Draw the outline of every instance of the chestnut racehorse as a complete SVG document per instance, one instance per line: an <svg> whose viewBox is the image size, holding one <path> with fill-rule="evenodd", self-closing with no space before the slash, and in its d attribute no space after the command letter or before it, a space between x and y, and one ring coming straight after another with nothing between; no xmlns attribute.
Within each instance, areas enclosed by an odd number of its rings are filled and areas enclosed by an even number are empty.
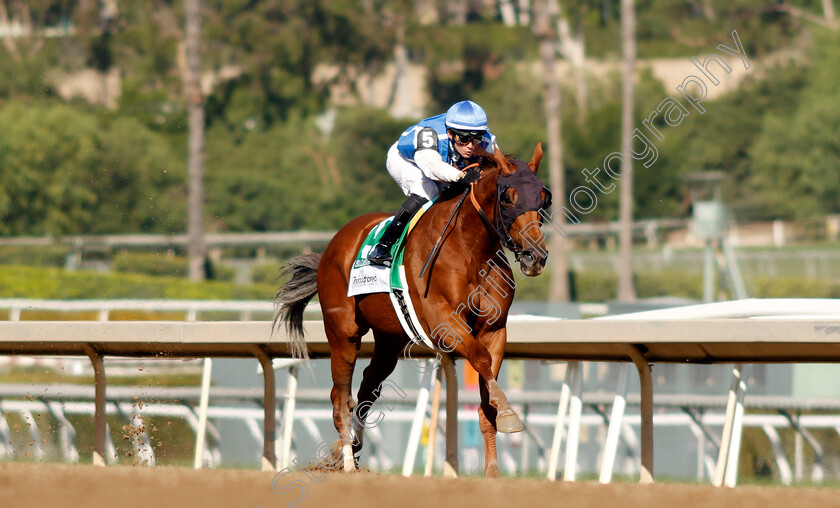
<svg viewBox="0 0 840 508"><path fill-rule="evenodd" d="M485 476L498 477L496 432L517 432L523 430L522 422L510 407L497 381L506 346L506 318L514 295L515 279L502 247L514 252L522 275L539 276L546 262L547 252L541 230L540 210L549 206L551 194L536 175L543 153L539 143L529 163L502 154L497 147L493 154L482 153L481 178L473 184L473 195L465 202L444 194L426 211L406 240L404 263L409 294L422 329L436 346L464 357L480 375L479 421L485 442ZM278 291L274 302L279 306L273 323L285 322L294 355L308 358L302 323L304 307L317 291L331 353L333 420L340 437L355 435L351 446L347 441L341 447L345 471L355 468L354 456L361 450L363 427L371 405L378 397L380 384L391 374L410 339L401 327L388 294L380 293L347 297L350 269L367 234L388 215L376 212L358 217L339 230L322 254L301 255L285 265L283 273L293 276ZM375 345L370 365L365 369L358 395L358 406L350 433L350 424L355 405L351 395L352 378L361 340L372 329ZM418 277L441 234L440 249L422 278ZM455 183L454 191L467 189Z"/></svg>

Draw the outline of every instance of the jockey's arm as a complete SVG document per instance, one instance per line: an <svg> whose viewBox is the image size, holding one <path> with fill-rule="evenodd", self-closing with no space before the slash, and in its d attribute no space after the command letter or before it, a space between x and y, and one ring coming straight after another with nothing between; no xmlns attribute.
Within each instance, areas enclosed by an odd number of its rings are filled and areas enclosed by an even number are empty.
<svg viewBox="0 0 840 508"><path fill-rule="evenodd" d="M416 151L414 159L415 163L427 177L435 181L446 182L453 182L458 180L462 175L461 171L449 164L443 161L440 154L436 150L428 149L424 149Z"/></svg>

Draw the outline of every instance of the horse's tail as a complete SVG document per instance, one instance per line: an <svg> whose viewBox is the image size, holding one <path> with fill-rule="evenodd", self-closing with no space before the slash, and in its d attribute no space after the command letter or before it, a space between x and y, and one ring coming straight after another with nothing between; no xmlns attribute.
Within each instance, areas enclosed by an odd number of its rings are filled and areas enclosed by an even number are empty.
<svg viewBox="0 0 840 508"><path fill-rule="evenodd" d="M303 322L303 313L308 303L317 292L317 269L321 257L321 253L311 253L296 257L281 267L280 278L290 273L292 277L277 290L274 300L276 310L272 327L272 334L280 322L284 322L290 342L290 347L293 357L301 359L308 359L308 351L304 335Z"/></svg>

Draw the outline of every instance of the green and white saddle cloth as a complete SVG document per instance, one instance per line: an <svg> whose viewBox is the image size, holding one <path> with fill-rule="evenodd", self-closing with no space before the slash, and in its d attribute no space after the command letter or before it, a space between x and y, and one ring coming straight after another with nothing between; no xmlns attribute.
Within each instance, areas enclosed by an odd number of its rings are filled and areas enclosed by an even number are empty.
<svg viewBox="0 0 840 508"><path fill-rule="evenodd" d="M388 292L397 315L404 330L414 342L433 348L432 344L420 325L409 296L403 261L405 240L424 213L435 201L428 202L415 214L399 239L391 249L393 260L390 267L373 264L367 258L370 251L378 242L393 217L386 218L371 230L361 247L351 269L348 286L348 297L381 292Z"/></svg>
<svg viewBox="0 0 840 508"><path fill-rule="evenodd" d="M351 269L348 286L348 297L379 292L390 292L390 268L385 266L377 265L370 262L367 257L393 219L392 216L381 221L368 235L359 251ZM392 251L401 247L403 242L402 238L392 247Z"/></svg>

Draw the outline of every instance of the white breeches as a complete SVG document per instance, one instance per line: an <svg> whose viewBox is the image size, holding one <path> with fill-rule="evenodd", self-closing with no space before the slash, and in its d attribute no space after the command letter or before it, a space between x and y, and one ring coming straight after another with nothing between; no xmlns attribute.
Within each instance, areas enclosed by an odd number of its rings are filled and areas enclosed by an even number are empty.
<svg viewBox="0 0 840 508"><path fill-rule="evenodd" d="M438 187L436 182L425 176L419 167L402 157L399 152L396 143L388 150L386 161L386 166L390 175L401 188L405 195L415 194L430 200L434 198L438 193Z"/></svg>

